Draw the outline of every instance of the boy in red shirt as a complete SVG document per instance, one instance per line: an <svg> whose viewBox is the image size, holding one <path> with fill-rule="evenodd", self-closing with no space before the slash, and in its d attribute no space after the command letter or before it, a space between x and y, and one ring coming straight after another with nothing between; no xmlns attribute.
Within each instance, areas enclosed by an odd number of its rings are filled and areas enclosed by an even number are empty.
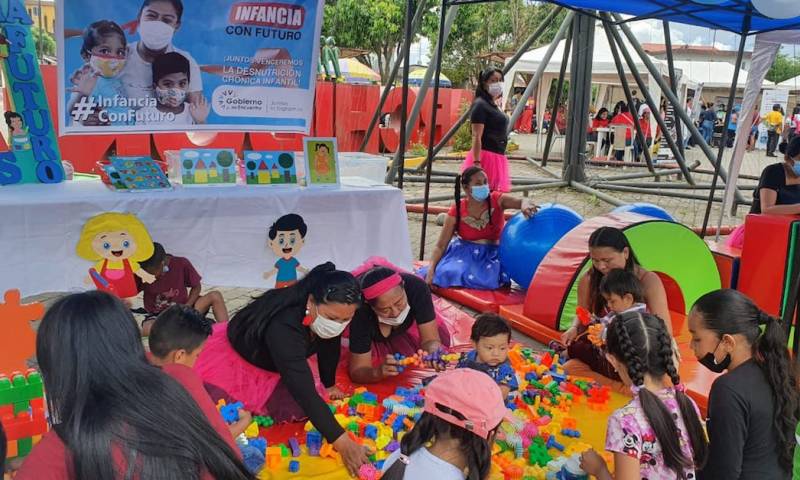
<svg viewBox="0 0 800 480"><path fill-rule="evenodd" d="M193 308L204 315L211 309L217 322L227 322L229 318L227 309L222 294L217 291L211 291L201 296L201 277L187 258L169 255L161 244L154 242L154 253L151 258L140 264L143 269L157 278L152 284L139 284L140 290L144 292L143 303L148 316L142 324L143 335L148 336L157 315L173 304L185 305Z"/></svg>

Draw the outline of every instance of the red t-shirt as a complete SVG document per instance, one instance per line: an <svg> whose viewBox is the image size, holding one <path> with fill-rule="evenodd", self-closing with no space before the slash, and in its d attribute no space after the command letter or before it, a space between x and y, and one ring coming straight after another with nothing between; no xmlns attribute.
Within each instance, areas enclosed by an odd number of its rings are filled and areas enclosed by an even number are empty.
<svg viewBox="0 0 800 480"><path fill-rule="evenodd" d="M495 191L490 193L491 215L491 223L489 219L488 209L485 209L482 213L481 219L476 219L468 215L467 205L468 199L464 198L461 201L461 206L460 211L461 215L457 233L463 240L470 241L478 241L482 240L499 241L505 222L503 210L500 208L499 201L503 193ZM450 208L448 215L455 218L456 216L456 206L454 203Z"/></svg>
<svg viewBox="0 0 800 480"><path fill-rule="evenodd" d="M141 283L141 289L144 293L143 298L144 307L150 314L157 314L174 304L185 304L189 298L187 288L197 287L201 285L201 277L188 259L171 255L168 264L169 271L165 272L151 284Z"/></svg>
<svg viewBox="0 0 800 480"><path fill-rule="evenodd" d="M599 128L604 128L609 126L610 120L606 118L607 119L596 119L596 118L592 120L592 123L590 127L590 132L594 132Z"/></svg>
<svg viewBox="0 0 800 480"><path fill-rule="evenodd" d="M59 436L52 430L45 434L26 459L14 480L70 480L68 461L68 455L64 444ZM193 370L185 366L176 364L162 366L163 370L181 384L194 399L208 419L210 424L231 447L237 455L241 457L240 451L236 445L228 428L203 386L202 382ZM112 453L114 461L118 466L120 471L124 471L125 461L122 452L119 448L113 448ZM212 480L211 474L206 473L201 477L205 480Z"/></svg>

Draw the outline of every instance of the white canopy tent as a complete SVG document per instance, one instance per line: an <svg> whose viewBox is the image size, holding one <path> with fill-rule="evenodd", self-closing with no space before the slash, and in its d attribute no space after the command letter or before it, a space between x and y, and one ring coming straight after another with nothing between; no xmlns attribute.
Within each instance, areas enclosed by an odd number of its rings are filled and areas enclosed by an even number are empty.
<svg viewBox="0 0 800 480"><path fill-rule="evenodd" d="M705 88L722 88L729 89L734 75L735 66L729 62L706 61L674 61L675 68L681 70L684 76L698 84L703 84ZM745 70L741 70L739 76L737 84L739 88L744 88L747 81L748 74Z"/></svg>
<svg viewBox="0 0 800 480"><path fill-rule="evenodd" d="M750 70L739 116L741 120L738 123L734 148L728 171L729 178L725 186L725 191L718 226L721 226L727 213L727 207L732 204L736 185L747 142L749 132L752 126L752 113L761 90L766 74L773 64L782 44L800 44L800 30L779 30L756 35Z"/></svg>
<svg viewBox="0 0 800 480"><path fill-rule="evenodd" d="M599 86L594 106L596 110L603 105L609 108L612 104L611 89L621 83L610 47L603 26L599 23L595 31L592 59L592 83ZM546 104L551 87L558 79L566 41L562 40L558 45L545 69L535 94L537 113L545 111L540 106ZM525 53L506 75L504 98L508 98L518 74L534 74L544 58L549 46L544 46ZM661 90L658 85L650 76L642 60L635 57L637 70L647 83L647 88L656 100L661 97ZM679 78L678 96L684 99L688 80L676 67L676 74ZM650 60L656 65L664 78L669 78L667 62L649 56ZM623 64L627 79L633 90L639 90L633 77L623 59ZM566 78L568 78L572 67L567 63ZM630 51L634 50L626 40L624 45ZM655 129L655 122L650 123Z"/></svg>

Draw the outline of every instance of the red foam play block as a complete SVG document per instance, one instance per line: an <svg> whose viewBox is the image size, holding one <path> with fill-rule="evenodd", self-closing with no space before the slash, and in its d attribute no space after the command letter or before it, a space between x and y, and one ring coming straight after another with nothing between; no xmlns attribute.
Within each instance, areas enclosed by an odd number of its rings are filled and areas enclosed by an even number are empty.
<svg viewBox="0 0 800 480"><path fill-rule="evenodd" d="M738 284L738 277L742 252L741 249L728 246L723 241L717 242L708 240L706 241L711 251L720 274L721 288L736 288Z"/></svg>
<svg viewBox="0 0 800 480"><path fill-rule="evenodd" d="M517 305L524 303L525 295L524 291L514 288L504 288L490 291L461 288L441 288L435 287L434 292L438 295L482 313L499 313L500 306Z"/></svg>

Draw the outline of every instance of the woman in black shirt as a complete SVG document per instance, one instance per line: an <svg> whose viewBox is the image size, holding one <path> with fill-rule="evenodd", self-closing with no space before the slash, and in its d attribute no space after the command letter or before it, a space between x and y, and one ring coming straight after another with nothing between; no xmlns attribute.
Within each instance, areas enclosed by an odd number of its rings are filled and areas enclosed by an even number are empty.
<svg viewBox="0 0 800 480"><path fill-rule="evenodd" d="M785 148L781 147L784 154L784 162L767 166L762 172L757 189L754 193L754 199L750 213L781 214L800 214L800 137L795 137Z"/></svg>
<svg viewBox="0 0 800 480"><path fill-rule="evenodd" d="M509 172L508 160L505 155L509 120L505 113L497 106L503 91L503 74L501 70L494 68L488 68L481 73L471 109L470 119L472 132L472 146L461 168L462 172L472 165L480 166L486 173L491 191L509 192L511 187Z"/></svg>
<svg viewBox="0 0 800 480"><path fill-rule="evenodd" d="M430 289L424 280L412 274L398 272L385 266L376 266L362 274L359 279L366 302L357 311L350 326L349 347L351 354L349 369L351 379L357 383L375 383L388 376L393 376L399 373L394 353L410 356L421 350L428 353L437 352L443 345L450 346L450 334L445 325L438 323Z"/></svg>
<svg viewBox="0 0 800 480"><path fill-rule="evenodd" d="M341 334L349 323L362 300L360 287L352 274L336 270L331 262L316 267L304 278L293 286L268 291L243 308L227 323L217 323L194 368L206 383L220 388L255 413L271 415L276 421L292 421L308 417L312 423L340 454L351 474L356 474L360 465L369 462L364 450L345 433L318 392L307 359L316 353L320 378L331 398L344 398L343 394L334 383L339 359Z"/></svg>
<svg viewBox="0 0 800 480"><path fill-rule="evenodd" d="M709 454L707 464L697 473L700 480L779 480L791 478L795 433L800 405L796 369L788 351L785 331L779 320L764 313L749 298L734 290L718 290L705 295L696 302L690 313L688 321L693 350L700 363L715 373L727 372L716 379L709 394L707 429L709 437Z"/></svg>

